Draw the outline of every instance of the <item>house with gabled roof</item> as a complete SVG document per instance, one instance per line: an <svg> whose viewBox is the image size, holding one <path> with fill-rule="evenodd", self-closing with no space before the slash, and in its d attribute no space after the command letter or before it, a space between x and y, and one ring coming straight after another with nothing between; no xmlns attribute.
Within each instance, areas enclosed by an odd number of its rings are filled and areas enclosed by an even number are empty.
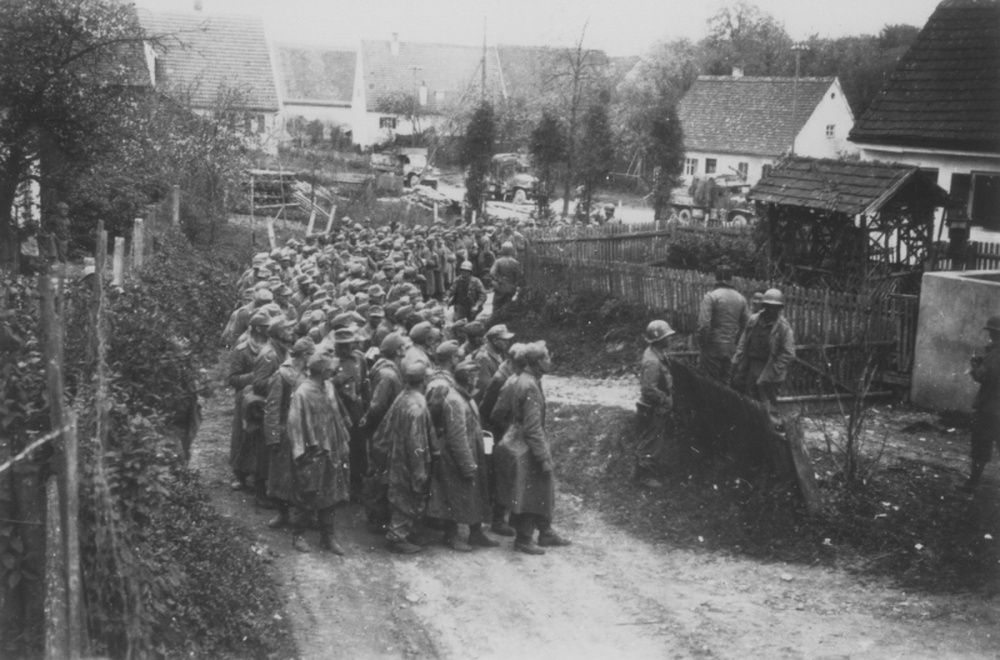
<svg viewBox="0 0 1000 660"><path fill-rule="evenodd" d="M834 158L857 151L846 139L855 119L838 80L834 77L745 77L738 73L733 76L699 76L678 105L678 114L682 127L686 152L684 179L689 182L692 178L739 174L748 184L754 184L766 174L778 159L790 153L816 158Z"/></svg>
<svg viewBox="0 0 1000 660"><path fill-rule="evenodd" d="M1000 0L945 0L940 3L907 52L900 60L882 90L858 120L848 138L860 148L863 159L890 161L917 166L935 176L939 185L948 190L959 209L967 214L972 224L971 239L997 241L1000 237Z"/></svg>
<svg viewBox="0 0 1000 660"><path fill-rule="evenodd" d="M278 43L274 45L274 59L277 71L282 125L287 135L289 122L300 118L307 122L319 120L329 127L339 127L345 131L352 131L354 116L352 105L357 53L356 49L334 49L328 47Z"/></svg>
<svg viewBox="0 0 1000 660"><path fill-rule="evenodd" d="M481 47L399 41L397 33L388 41L362 41L358 51L352 99L355 144L366 146L390 140L394 134L408 135L443 123L447 109L462 102L471 94L480 94L484 53ZM400 111L408 105L415 111ZM490 58L486 57L487 67L491 66Z"/></svg>
<svg viewBox="0 0 1000 660"><path fill-rule="evenodd" d="M229 111L235 113L234 120L243 121L245 134L252 135L257 146L276 151L279 104L274 69L262 19L254 16L210 15L199 12L165 13L139 10L140 25L152 36L158 37L152 52L155 58L155 88L183 99L196 113L207 114L220 109L220 100L230 95L231 102Z"/></svg>

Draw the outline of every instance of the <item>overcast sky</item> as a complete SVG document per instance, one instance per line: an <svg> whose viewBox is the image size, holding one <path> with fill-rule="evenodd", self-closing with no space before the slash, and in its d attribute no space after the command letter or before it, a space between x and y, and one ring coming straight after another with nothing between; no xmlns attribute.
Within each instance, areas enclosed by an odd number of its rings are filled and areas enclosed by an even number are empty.
<svg viewBox="0 0 1000 660"><path fill-rule="evenodd" d="M389 39L392 32L398 32L400 40L475 45L483 42L484 18L488 43L566 46L576 42L586 22L585 46L602 49L612 56L641 54L656 41L685 37L696 40L704 36L707 19L726 3L721 0L201 0L204 14L249 14L262 16L271 40L355 47L359 39ZM804 39L813 34L825 37L878 33L883 25L903 23L922 27L940 0L758 0L753 3L782 22L793 40ZM159 11L192 11L195 0L136 0L137 5Z"/></svg>

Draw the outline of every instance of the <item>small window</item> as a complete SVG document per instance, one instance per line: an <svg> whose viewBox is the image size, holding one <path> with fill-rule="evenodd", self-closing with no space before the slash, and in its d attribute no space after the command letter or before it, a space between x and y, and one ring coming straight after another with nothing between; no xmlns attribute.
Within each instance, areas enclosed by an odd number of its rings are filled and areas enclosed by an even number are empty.
<svg viewBox="0 0 1000 660"><path fill-rule="evenodd" d="M250 113L244 114L244 132L251 135L253 127L252 120L253 122L253 116Z"/></svg>
<svg viewBox="0 0 1000 660"><path fill-rule="evenodd" d="M265 115L259 113L256 117L257 121L257 134L263 134L266 130L266 126Z"/></svg>
<svg viewBox="0 0 1000 660"><path fill-rule="evenodd" d="M390 129L394 130L397 126L397 121L396 117L392 116L384 116L379 118L379 129Z"/></svg>
<svg viewBox="0 0 1000 660"><path fill-rule="evenodd" d="M705 162L705 174L712 174L716 173L717 165L717 159L707 158Z"/></svg>
<svg viewBox="0 0 1000 660"><path fill-rule="evenodd" d="M771 173L772 169L772 165L768 164L766 164L762 166L762 178L764 178L768 177Z"/></svg>
<svg viewBox="0 0 1000 660"><path fill-rule="evenodd" d="M738 172L741 179L745 181L748 177L748 173L749 165L747 162L738 162Z"/></svg>
<svg viewBox="0 0 1000 660"><path fill-rule="evenodd" d="M684 171L685 175L692 176L697 174L698 166L698 159L690 158L685 158L685 167Z"/></svg>
<svg viewBox="0 0 1000 660"><path fill-rule="evenodd" d="M831 124L826 126L826 138L830 139L834 138L835 134L835 124Z"/></svg>
<svg viewBox="0 0 1000 660"><path fill-rule="evenodd" d="M831 92L830 98L833 99L837 98L836 97L836 93L835 92Z"/></svg>

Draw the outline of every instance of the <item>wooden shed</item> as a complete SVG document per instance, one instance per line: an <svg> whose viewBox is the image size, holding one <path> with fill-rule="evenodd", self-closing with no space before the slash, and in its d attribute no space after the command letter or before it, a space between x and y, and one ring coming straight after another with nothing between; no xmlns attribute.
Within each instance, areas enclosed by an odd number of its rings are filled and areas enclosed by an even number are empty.
<svg viewBox="0 0 1000 660"><path fill-rule="evenodd" d="M761 230L765 234L770 260L782 275L804 284L860 287L922 271L940 237L934 235L935 209L948 205L948 194L915 166L884 163L792 157L779 164L750 191L749 198L756 203Z"/></svg>

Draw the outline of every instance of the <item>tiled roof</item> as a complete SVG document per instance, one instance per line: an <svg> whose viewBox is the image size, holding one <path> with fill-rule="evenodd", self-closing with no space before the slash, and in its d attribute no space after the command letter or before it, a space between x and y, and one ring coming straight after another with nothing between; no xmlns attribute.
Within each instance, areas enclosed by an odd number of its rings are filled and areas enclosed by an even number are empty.
<svg viewBox="0 0 1000 660"><path fill-rule="evenodd" d="M352 50L336 50L325 48L279 44L275 46L281 96L283 102L303 102L334 105L351 105L356 61L356 52Z"/></svg>
<svg viewBox="0 0 1000 660"><path fill-rule="evenodd" d="M793 122L792 114L795 83L793 78L777 77L753 77L699 76L678 105L678 113L683 130L685 145L688 150L768 156L778 156L790 150ZM835 79L831 77L799 78L794 124L795 134L799 132Z"/></svg>
<svg viewBox="0 0 1000 660"><path fill-rule="evenodd" d="M279 106L271 59L262 21L259 17L190 13L155 13L139 11L141 24L152 35L164 35L157 50L157 83L189 95L194 108L210 108L214 106L220 89L233 89L245 95L245 110L277 111Z"/></svg>
<svg viewBox="0 0 1000 660"><path fill-rule="evenodd" d="M916 146L996 153L1000 151L1000 0L945 0L936 9L907 53L903 56L883 89L856 123L848 138L855 142Z"/></svg>
<svg viewBox="0 0 1000 660"><path fill-rule="evenodd" d="M776 166L752 188L747 197L756 201L844 213L851 216L877 211L897 191L919 171L917 167L877 162L846 161L793 157ZM926 185L932 187L931 195L942 200L946 197L945 192L928 181Z"/></svg>
<svg viewBox="0 0 1000 660"><path fill-rule="evenodd" d="M427 105L422 109L429 113L435 113L472 92L480 90L482 47L406 42L398 42L398 55L392 54L390 41L363 41L361 45L363 73L365 78L367 111L375 111L381 100L399 92L417 94L420 85L427 85ZM488 73L490 64L487 56Z"/></svg>
<svg viewBox="0 0 1000 660"><path fill-rule="evenodd" d="M572 55L572 49L545 47L498 45L496 49L503 75L503 80L509 96L525 98L540 97L551 92L551 87L554 83L553 77L561 70L566 70L565 62L567 57ZM590 50L586 52L587 62L593 64L595 74L600 75L607 72L611 61L602 50ZM488 65L488 74L493 72ZM623 61L628 58L618 58Z"/></svg>

